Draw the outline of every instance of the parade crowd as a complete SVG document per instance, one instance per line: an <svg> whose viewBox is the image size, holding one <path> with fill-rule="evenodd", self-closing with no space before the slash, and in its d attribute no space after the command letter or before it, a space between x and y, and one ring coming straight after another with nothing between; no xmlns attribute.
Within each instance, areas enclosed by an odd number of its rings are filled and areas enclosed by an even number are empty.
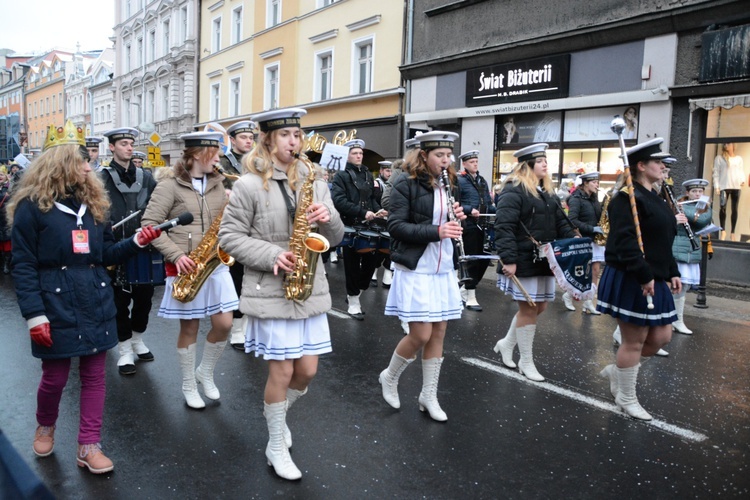
<svg viewBox="0 0 750 500"><path fill-rule="evenodd" d="M601 369L617 408L634 419L651 420L651 415L639 404L636 391L639 367L654 355L664 355L673 331L691 335L683 316L686 288L699 283L701 252L694 233L711 224L711 210L702 200L709 181L694 179L682 183L683 193L676 193L668 173L676 161L661 149L663 139L655 138L623 150L624 168L614 188L600 201L599 172L583 173L563 202L553 187L547 161L547 143L531 144L516 151L513 171L493 186L479 174L479 151L456 151L459 135L437 129L406 140L404 158L380 162L376 177L364 163L366 142L355 137L344 144L349 154L341 170L329 171L310 161L306 134L300 125L305 109L289 108L261 113L227 128L228 149L222 153L222 132L185 133L183 155L173 167L152 172L135 149L138 131L127 127L105 132L112 158L106 165L99 161L100 137L87 137L73 123L49 127L43 152L23 171L17 164L0 170L0 253L4 273L12 276L21 313L28 323L32 356L42 361L32 448L38 458L52 455L60 403L74 357L79 359L81 404L76 464L98 475L115 469L100 445L105 399L105 362L108 350L115 350L119 375L134 376L140 363L156 360L148 345L148 322L156 285L166 286L157 316L174 320L182 391L188 409L201 410L222 396L213 376L226 345L265 360L268 367L262 406L268 429L267 462L285 480L299 480L302 476L290 453L294 439L286 416L312 394L308 389L317 372L319 357L333 351L327 314L333 306L325 269L317 262L339 262L345 273L347 314L354 320L375 323L380 314L398 317L404 333L383 370L370 376L380 383L385 404L400 410L399 380L419 357L423 381L417 407L435 421L447 422L450 409L441 408L438 397L445 342L463 314L479 314L483 309L476 289L491 264L497 271L496 287L517 304L517 311L494 346L500 363L537 383L546 380L534 360L533 345L545 336L537 321L561 286L566 309L616 318L616 357ZM562 285L544 248L548 243L569 240L587 246L587 260L579 272L589 286L582 293ZM384 312L373 309L362 292L380 284L389 291ZM198 341L202 319L211 321L206 338Z"/></svg>

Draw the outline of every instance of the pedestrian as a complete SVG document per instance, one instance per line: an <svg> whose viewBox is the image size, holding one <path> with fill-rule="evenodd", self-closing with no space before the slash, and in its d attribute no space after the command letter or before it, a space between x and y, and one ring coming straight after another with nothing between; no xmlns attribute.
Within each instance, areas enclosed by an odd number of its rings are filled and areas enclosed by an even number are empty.
<svg viewBox="0 0 750 500"><path fill-rule="evenodd" d="M680 293L673 294L674 298L677 320L672 325L674 331L688 335L693 333L684 323L684 313L686 289L686 285L699 285L701 276L700 264L702 257L702 249L693 247L684 224L678 224L676 236L672 248L681 278L683 287ZM701 178L687 180L681 184L686 194L678 200L693 234L697 244L701 240L694 234L711 224L712 219L712 209L705 201L699 209L699 201L703 196L709 182Z"/></svg>
<svg viewBox="0 0 750 500"><path fill-rule="evenodd" d="M344 171L335 175L331 192L335 207L346 225L353 228L364 228L377 217L385 217L388 213L382 210L375 197L374 180L366 165L362 164L365 144L362 139L354 139L343 144L349 149L347 163ZM348 313L353 319L364 320L364 314L361 304L361 292L369 288L372 275L379 263L379 256L376 248L361 249L345 246L343 250L344 272L345 272Z"/></svg>
<svg viewBox="0 0 750 500"><path fill-rule="evenodd" d="M9 221L7 217L6 210L10 200L11 191L10 186L10 180L8 175L4 170L0 172L0 257L3 263L3 274L10 274L11 258L11 231Z"/></svg>
<svg viewBox="0 0 750 500"><path fill-rule="evenodd" d="M620 191L613 196L608 207L610 230L605 251L606 266L602 275L598 292L598 310L615 318L621 331L622 342L617 350L616 363L607 365L600 374L610 380L610 390L619 409L631 417L642 420L652 420L651 415L639 404L636 394L636 384L639 367L671 340L671 324L677 319L672 292L678 294L683 290L678 269L672 251L672 245L677 232L674 214L654 188L663 178L663 159L669 155L661 152L662 138L656 138L630 148L626 153L633 180L634 194L633 201L626 191ZM636 205L640 230L635 225L631 203Z"/></svg>
<svg viewBox="0 0 750 500"><path fill-rule="evenodd" d="M311 252L310 261L302 263L292 249L302 244L298 231L308 234L308 223L330 242L340 241L343 236L343 224L333 205L327 184L321 179L310 180L309 169L312 165L296 158L305 140L299 122L307 112L299 107L264 112L252 118L260 127L259 141L253 151L243 159L245 175L235 183L219 234L220 245L241 263L245 269L240 309L248 318L245 345L246 352L252 352L268 361L268 375L264 392L264 410L269 436L265 454L277 475L288 480L301 479L301 473L291 458L292 435L287 424L287 413L299 398L306 394L318 367L318 356L332 351L329 327L326 314L331 308L331 298L323 266L316 264L320 254ZM312 289L306 299L287 299L286 276L298 266L296 272L314 265ZM306 222L298 220L302 212L307 216ZM302 196L309 190L312 199ZM290 274L289 281L296 279Z"/></svg>
<svg viewBox="0 0 750 500"><path fill-rule="evenodd" d="M127 218L114 232L115 241L131 237L141 225L141 218L156 186L156 182L151 174L139 166L135 159L134 143L138 136L138 130L126 127L109 130L103 134L108 140L110 152L113 156L107 167L101 167L98 171L111 201L109 219L114 226ZM147 328L155 289L153 283L141 283L127 273L128 267L137 267L133 263L138 262L135 257L132 262L115 267L110 273L114 290L117 315L118 352L120 356L117 362L119 375L132 375L136 373L135 360L149 362L155 359L153 354L143 341L143 336ZM95 142L87 138L87 145ZM96 148L90 147L89 151L99 148L97 143Z"/></svg>
<svg viewBox="0 0 750 500"><path fill-rule="evenodd" d="M479 153L476 149L464 153L459 156L463 169L458 178L458 182L463 212L468 216L464 223L463 239L465 252L470 255L484 255L484 248L485 232L487 228L487 213L495 214L495 206L492 200L488 183L479 173ZM471 261L467 266L470 280L463 285L466 295L465 305L467 309L474 311L482 311L482 307L478 302L476 296L476 288L486 271L490 261L485 259Z"/></svg>
<svg viewBox="0 0 750 500"><path fill-rule="evenodd" d="M214 172L213 166L218 162L221 132L192 132L181 137L185 144L181 160L171 169L171 177L163 178L158 182L142 220L142 224L156 224L176 218L186 211L193 215L192 223L175 227L152 243L163 254L166 264L166 289L160 305L158 315L165 318L178 319L180 324L177 347L182 377L182 391L188 407L200 410L206 406L197 389L197 381L202 384L205 397L217 401L221 395L214 381L214 369L225 347L232 324L232 313L238 306L238 300L227 265L218 264L208 276L201 276L201 268L210 269L209 259L216 258L215 244L217 227L213 222L220 216L227 200L222 175ZM192 286L200 288L192 299L186 302L178 301L170 292L178 275L194 274ZM201 362L196 371L196 346L200 319L210 317L211 327L205 340ZM206 248L206 254L193 255L191 251Z"/></svg>
<svg viewBox="0 0 750 500"><path fill-rule="evenodd" d="M387 213L383 208L383 217L375 220L383 221L378 224L378 231L380 235L380 239L378 243L377 264L372 276L371 281L372 286L377 287L378 283L377 274L380 267L384 268L383 273L382 284L383 288L389 288L392 282L391 260L388 253L381 251L385 248L389 248L390 239L387 234L384 234L387 223ZM393 162L389 161L378 161L379 169L379 173L378 177L374 179L374 193L376 201L382 207L382 197L388 180L391 176Z"/></svg>
<svg viewBox="0 0 750 500"><path fill-rule="evenodd" d="M437 421L447 421L447 416L440 406L437 397L438 382L443 360L443 347L448 321L460 318L463 308L454 269L455 239L461 237L463 230L460 221L466 218L458 201L454 201L458 194L457 178L452 163L452 153L458 134L451 132L433 131L419 135L419 145L413 163L408 165L408 173L396 181L391 192L388 228L392 238L391 257L394 267L394 277L387 299L385 314L408 322L409 332L396 346L388 367L379 374L384 400L394 408L399 409L398 381L405 368L415 360L417 352L422 351L422 366L423 382L418 401L420 410L429 412L430 417ZM450 186L441 185L444 170L450 179Z"/></svg>
<svg viewBox="0 0 750 500"><path fill-rule="evenodd" d="M516 367L513 358L514 346L518 344L520 354L519 371L531 381L543 381L544 377L537 371L533 359L533 344L536 332L538 316L546 310L547 302L554 301L556 286L554 276L546 259L542 255L538 243L546 243L559 238L571 238L576 236L575 229L569 224L553 190L548 170L546 154L547 143L537 143L518 150L514 154L518 162L506 180L497 205L495 224L496 247L499 258L497 287L516 300L519 310L512 320L507 335L496 343L494 351L501 354L503 364L511 369ZM523 292L524 288L536 305L529 304ZM519 286L513 280L514 275L518 280Z"/></svg>
<svg viewBox="0 0 750 500"><path fill-rule="evenodd" d="M68 121L63 128L50 125L42 153L24 175L8 208L8 215L13 221L13 276L21 312L28 324L31 338L32 356L42 359L42 376L37 393L37 422L33 450L37 456L46 457L53 453L55 428L58 417L60 400L68 379L72 357L79 357L80 389L80 418L78 438L77 464L97 474L111 471L115 465L102 452L100 443L105 396L105 364L107 351L117 345L114 296L105 266L124 260L160 234L159 230L147 226L136 236L116 243L107 216L110 199L91 168L82 128Z"/></svg>
<svg viewBox="0 0 750 500"><path fill-rule="evenodd" d="M602 213L602 205L598 198L599 184L599 172L590 172L580 175L581 185L568 197L569 217L572 223L579 231L583 237L594 238L597 234L604 235L604 230L599 224ZM601 264L604 260L604 246L592 242L593 247L592 264L592 282L594 287L598 286ZM601 315L596 309L591 299L583 301L582 312L586 314ZM575 312L574 300L570 293L565 292L562 297L566 308Z"/></svg>

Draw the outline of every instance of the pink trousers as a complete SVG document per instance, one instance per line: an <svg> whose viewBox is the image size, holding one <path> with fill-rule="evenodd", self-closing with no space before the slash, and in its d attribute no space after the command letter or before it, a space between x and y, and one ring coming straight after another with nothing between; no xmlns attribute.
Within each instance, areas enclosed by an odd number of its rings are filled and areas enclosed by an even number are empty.
<svg viewBox="0 0 750 500"><path fill-rule="evenodd" d="M78 444L91 444L100 443L103 411L105 399L105 371L106 351L92 355L79 357L79 369L81 386L80 393L80 416ZM37 411L36 415L38 424L44 426L53 426L57 422L61 397L68 380L71 363L71 358L65 359L42 359L42 375L37 394Z"/></svg>

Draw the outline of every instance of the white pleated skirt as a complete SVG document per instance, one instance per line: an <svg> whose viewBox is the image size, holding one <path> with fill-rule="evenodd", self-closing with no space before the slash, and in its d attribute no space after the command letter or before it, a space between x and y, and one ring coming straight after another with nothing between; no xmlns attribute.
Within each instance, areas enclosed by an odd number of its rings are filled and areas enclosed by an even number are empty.
<svg viewBox="0 0 750 500"><path fill-rule="evenodd" d="M537 277L518 277L519 282L528 293L534 302L552 302L555 298L556 285L554 276L539 276ZM514 283L512 279L508 278L502 274L498 274L497 287L507 295L511 295L514 301L526 301L527 299Z"/></svg>
<svg viewBox="0 0 750 500"><path fill-rule="evenodd" d="M592 262L605 262L605 258L604 256L605 250L604 246L592 243L593 250L592 251Z"/></svg>
<svg viewBox="0 0 750 500"><path fill-rule="evenodd" d="M437 274L424 274L402 269L400 266L395 266L393 278L389 292L385 309L385 315L396 316L402 321L411 322L440 322L460 318L463 310L462 302L456 277L454 272L448 272Z"/></svg>
<svg viewBox="0 0 750 500"><path fill-rule="evenodd" d="M193 301L186 303L178 301L172 297L172 285L177 276L166 277L165 291L158 312L158 316L171 319L199 319L211 316L218 313L233 311L239 309L239 301L228 267L224 265L219 265L204 283Z"/></svg>
<svg viewBox="0 0 750 500"><path fill-rule="evenodd" d="M683 285L698 285L700 282L700 263L687 263L677 262L679 271L681 275L681 280Z"/></svg>
<svg viewBox="0 0 750 500"><path fill-rule="evenodd" d="M245 334L245 353L255 352L256 357L262 356L267 360L275 360L296 359L309 355L319 355L332 352L332 346L327 315L325 313L305 319L261 319L248 316L247 328Z"/></svg>

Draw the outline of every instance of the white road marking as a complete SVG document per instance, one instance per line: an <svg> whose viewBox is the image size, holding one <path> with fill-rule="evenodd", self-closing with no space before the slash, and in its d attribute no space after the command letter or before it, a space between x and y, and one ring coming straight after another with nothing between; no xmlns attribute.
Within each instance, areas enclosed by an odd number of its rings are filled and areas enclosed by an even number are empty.
<svg viewBox="0 0 750 500"><path fill-rule="evenodd" d="M346 319L350 319L351 317L349 314L338 310L333 308L328 311L328 315L329 314L335 317Z"/></svg>
<svg viewBox="0 0 750 500"><path fill-rule="evenodd" d="M610 412L629 419L614 404L561 387L548 382L532 382L518 372L501 366L495 363L476 358L464 357L460 359L465 363L535 386L544 390L585 404L601 410ZM677 426L658 419L650 421L640 421L644 424L652 426L663 431L694 442L701 442L708 439L707 435Z"/></svg>

